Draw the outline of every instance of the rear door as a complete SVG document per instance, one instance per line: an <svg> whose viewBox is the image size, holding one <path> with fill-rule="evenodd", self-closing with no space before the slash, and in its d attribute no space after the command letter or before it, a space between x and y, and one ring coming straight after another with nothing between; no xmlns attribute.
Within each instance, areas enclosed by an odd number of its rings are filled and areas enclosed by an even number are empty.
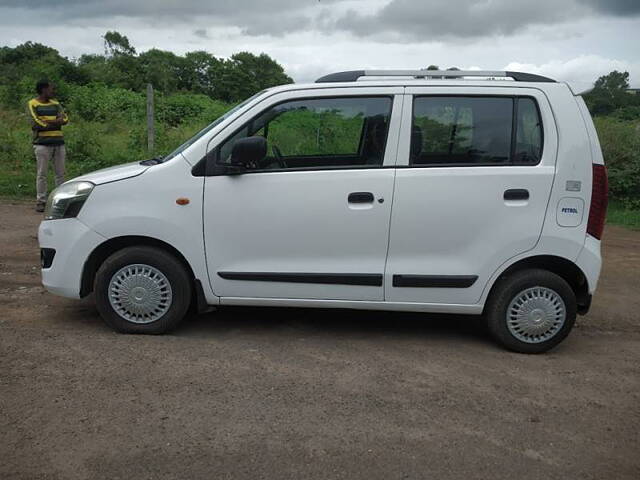
<svg viewBox="0 0 640 480"><path fill-rule="evenodd" d="M489 278L498 267L512 257L535 247L541 232L555 171L557 136L553 116L546 97L539 90L527 88L433 87L406 88L391 222L389 251L385 275L385 299L389 301L446 304L473 304L478 302Z"/></svg>

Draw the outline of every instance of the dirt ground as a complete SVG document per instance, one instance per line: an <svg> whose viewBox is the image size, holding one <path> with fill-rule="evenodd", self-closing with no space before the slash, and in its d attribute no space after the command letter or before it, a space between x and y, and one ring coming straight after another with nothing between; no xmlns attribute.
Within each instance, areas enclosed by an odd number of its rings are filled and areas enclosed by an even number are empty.
<svg viewBox="0 0 640 480"><path fill-rule="evenodd" d="M127 336L114 333L102 323L90 299L77 302L49 295L40 285L36 229L40 218L28 204L4 202L0 207L0 479L223 479L227 478L540 479L640 479L640 233L609 226L605 230L603 275L590 315L579 318L575 329L562 345L547 355L529 356L508 353L491 343L478 319L407 314L288 309L232 309L204 315L188 321L175 334L163 336Z"/></svg>

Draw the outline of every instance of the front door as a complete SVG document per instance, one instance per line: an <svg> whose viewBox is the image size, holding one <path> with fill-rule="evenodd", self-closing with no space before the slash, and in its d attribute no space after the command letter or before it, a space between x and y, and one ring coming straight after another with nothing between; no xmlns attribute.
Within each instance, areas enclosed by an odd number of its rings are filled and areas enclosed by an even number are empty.
<svg viewBox="0 0 640 480"><path fill-rule="evenodd" d="M541 233L555 171L557 136L552 113L544 95L537 90L524 88L418 87L408 89L404 107L403 134L398 157L386 276L386 301L468 305L477 303L491 275L510 258L534 248Z"/></svg>
<svg viewBox="0 0 640 480"><path fill-rule="evenodd" d="M311 97L308 92L289 92L269 99L229 127L226 139L213 146L210 156L220 163L227 162L235 140L248 136L261 135L267 138L268 152L263 161L240 174L220 174L206 178L204 196L204 227L207 261L211 285L215 294L222 297L304 299L383 300L383 279L395 170L383 166L394 164L400 119L394 108L394 102L401 103L402 97L389 89L370 89L371 95L328 97L326 92Z"/></svg>

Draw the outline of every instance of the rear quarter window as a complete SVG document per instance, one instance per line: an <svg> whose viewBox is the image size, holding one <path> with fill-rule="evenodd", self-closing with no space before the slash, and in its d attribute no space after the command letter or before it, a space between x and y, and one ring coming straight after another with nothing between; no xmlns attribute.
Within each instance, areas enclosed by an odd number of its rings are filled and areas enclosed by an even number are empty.
<svg viewBox="0 0 640 480"><path fill-rule="evenodd" d="M538 164L542 157L543 135L542 125L537 104L532 98L517 98L517 111L516 140L514 148L514 163L519 164Z"/></svg>

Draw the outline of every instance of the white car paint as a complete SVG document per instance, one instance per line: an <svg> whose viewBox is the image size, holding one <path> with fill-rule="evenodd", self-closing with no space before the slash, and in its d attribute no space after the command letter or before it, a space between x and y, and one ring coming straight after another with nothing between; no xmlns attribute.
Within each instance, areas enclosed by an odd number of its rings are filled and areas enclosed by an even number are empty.
<svg viewBox="0 0 640 480"><path fill-rule="evenodd" d="M38 232L39 242L42 248L56 248L56 254L50 268L42 269L42 282L44 287L53 294L71 298L80 298L80 282L85 261L96 247L108 239L86 225L77 218L70 218L56 221L45 221L40 224Z"/></svg>
<svg viewBox="0 0 640 480"><path fill-rule="evenodd" d="M110 167L92 172L88 174L77 177L72 180L77 181L89 181L97 185L114 182L137 176L146 171L150 167L143 165L138 162L132 162L126 164Z"/></svg>
<svg viewBox="0 0 640 480"><path fill-rule="evenodd" d="M125 236L152 238L172 246L188 263L209 305L276 305L463 313L481 313L494 281L513 263L537 255L553 255L575 263L586 276L590 293L594 293L600 270L600 242L585 233L591 194L591 164L602 162L599 144L584 102L561 83L545 83L448 80L392 80L329 84L289 85L270 89L255 97L167 162L149 167L134 163L85 175L80 178L96 185L76 219L42 221L39 231L40 246L57 250L52 266L42 270L43 285L54 293L78 299L84 265L91 252L109 240ZM392 119L383 168L259 173L248 175L200 177L191 174L192 166L235 131L237 127L271 105L284 99L382 93L394 96ZM512 95L532 95L539 102L544 126L544 158L539 165L526 167L430 168L407 168L410 132L411 95L426 93ZM381 273L385 277L383 287L224 280L217 273L224 270L335 273ZM469 288L393 288L393 274L478 275L478 280ZM586 208L579 223L571 226L559 224L557 208L569 197L582 200ZM361 210L347 204L348 192L369 191L385 201ZM501 196L509 188L528 188L533 195L524 203L506 203ZM567 182L580 182L580 191L566 191ZM180 207L174 200L186 196L191 203Z"/></svg>

